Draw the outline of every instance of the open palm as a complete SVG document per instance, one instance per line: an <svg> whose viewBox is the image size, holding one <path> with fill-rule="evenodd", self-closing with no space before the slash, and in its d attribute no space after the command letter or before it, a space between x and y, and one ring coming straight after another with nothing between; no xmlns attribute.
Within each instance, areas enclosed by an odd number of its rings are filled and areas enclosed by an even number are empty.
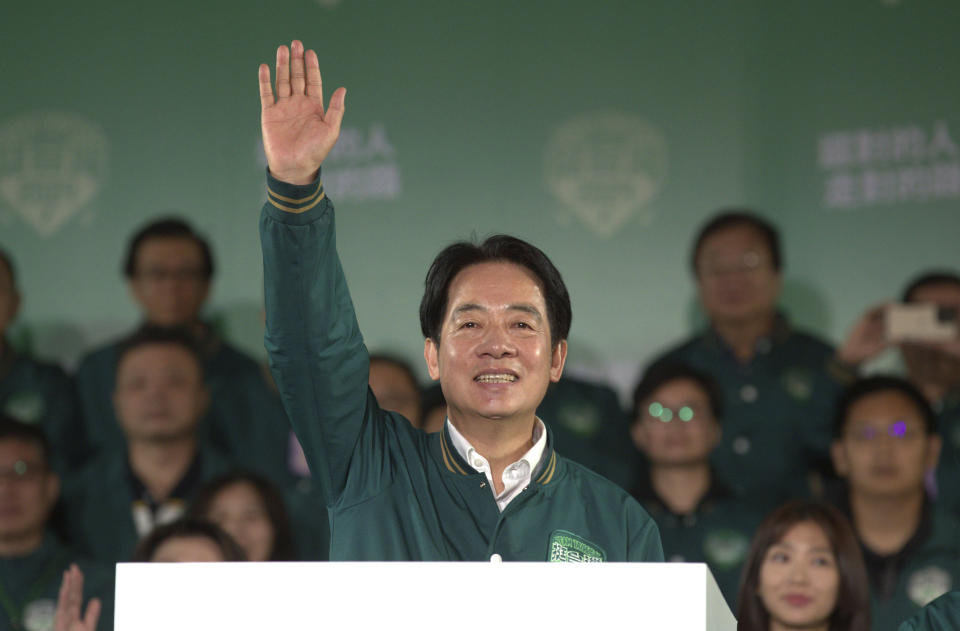
<svg viewBox="0 0 960 631"><path fill-rule="evenodd" d="M262 136L268 167L275 178L294 184L308 184L338 139L344 111L345 88L339 88L333 93L328 109L324 110L321 75L317 55L311 50L305 52L301 41L294 40L290 47L280 46L277 51L276 70L276 99L271 85L270 68L265 64L260 64L259 73Z"/></svg>

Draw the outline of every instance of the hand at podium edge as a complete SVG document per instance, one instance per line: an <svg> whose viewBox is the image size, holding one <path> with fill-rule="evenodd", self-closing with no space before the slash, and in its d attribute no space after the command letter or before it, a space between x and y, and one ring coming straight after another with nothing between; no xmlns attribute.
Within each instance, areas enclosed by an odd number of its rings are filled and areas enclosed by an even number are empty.
<svg viewBox="0 0 960 631"><path fill-rule="evenodd" d="M101 611L101 604L98 598L91 599L87 606L85 614L81 617L83 600L83 574L75 564L71 564L70 568L65 571L59 592L54 620L54 631L95 631Z"/></svg>

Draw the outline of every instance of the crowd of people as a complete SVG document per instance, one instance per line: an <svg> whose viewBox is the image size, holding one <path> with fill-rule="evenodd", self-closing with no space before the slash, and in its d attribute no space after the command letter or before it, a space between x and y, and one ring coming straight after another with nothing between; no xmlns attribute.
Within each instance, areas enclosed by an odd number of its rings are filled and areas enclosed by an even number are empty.
<svg viewBox="0 0 960 631"><path fill-rule="evenodd" d="M892 338L886 325L891 304L869 307L840 346L794 327L778 305L784 261L779 234L770 222L746 210L723 210L709 219L691 241L690 268L709 325L647 363L627 411L608 385L556 375L539 405L527 477L546 487L559 466L555 452L619 485L621 492L576 467L567 474L613 505L624 490L642 505L657 527L642 525L629 505L620 520L636 522L624 560L659 559L706 563L743 629L893 630L927 604L960 585L960 339ZM83 357L74 375L15 349L4 335L16 317L22 291L11 256L0 251L0 628L68 630L99 619L100 630L111 626L113 564L122 561L278 561L331 559L328 509L338 513L342 557L411 550L416 545L475 546L477 541L407 541L364 525L365 514L346 515L371 489L353 488L352 478L332 479L333 465L315 478L310 468L327 456L322 438L299 426L303 449L284 412L303 402L281 381L279 389L265 366L225 341L202 314L216 269L211 246L185 220L167 217L150 222L132 237L121 266L131 297L141 309L141 325ZM395 441L411 463L426 444L436 445L449 473L490 472L493 467L449 421L445 387L424 387L404 358L374 354L364 381L386 415L361 404L364 422L391 426L355 440ZM958 322L960 274L947 270L921 271L902 293L900 303L935 304L944 322ZM459 275L454 270L441 287L442 298L421 310L429 373L442 381L443 363L439 317ZM485 273L527 245L503 240L482 244L468 256L487 256L464 266L489 286ZM500 512L528 487L472 489L470 502L489 502L491 489ZM874 374L869 365L885 351L899 355L903 368L898 374ZM599 560L606 552L582 542L576 553L556 542L565 559ZM566 346L553 341L554 363L562 367ZM488 383L514 382L518 375L490 373ZM385 476L374 461L366 463L365 479ZM335 415L340 401L309 401ZM408 437L439 433L432 444Z"/></svg>

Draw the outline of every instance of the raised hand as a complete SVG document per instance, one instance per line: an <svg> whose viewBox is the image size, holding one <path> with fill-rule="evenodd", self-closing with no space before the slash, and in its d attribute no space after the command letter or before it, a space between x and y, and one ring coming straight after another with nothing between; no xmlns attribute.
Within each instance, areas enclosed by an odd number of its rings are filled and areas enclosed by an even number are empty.
<svg viewBox="0 0 960 631"><path fill-rule="evenodd" d="M856 366L876 356L890 346L886 338L884 320L889 303L872 307L857 320L837 354L837 358L846 365Z"/></svg>
<svg viewBox="0 0 960 631"><path fill-rule="evenodd" d="M259 85L261 105L261 122L263 143L269 169L275 178L294 184L308 184L338 139L343 114L346 89L340 86L333 94L328 108L324 110L321 77L317 55L312 49L305 52L301 42L295 39L289 48L282 46L277 49L276 68L276 100L271 85L270 69L265 63L259 66Z"/></svg>
<svg viewBox="0 0 960 631"><path fill-rule="evenodd" d="M94 598L88 604L85 614L81 618L83 599L83 574L76 565L72 564L69 569L65 571L57 602L54 621L54 631L95 631L101 610L101 604L99 599Z"/></svg>

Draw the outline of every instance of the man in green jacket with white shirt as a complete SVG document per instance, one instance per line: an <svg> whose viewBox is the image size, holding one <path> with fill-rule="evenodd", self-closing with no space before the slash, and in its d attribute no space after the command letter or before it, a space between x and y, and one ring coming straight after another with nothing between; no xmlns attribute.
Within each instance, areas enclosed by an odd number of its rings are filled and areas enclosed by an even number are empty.
<svg viewBox="0 0 960 631"><path fill-rule="evenodd" d="M344 110L345 89L336 89L325 112L317 55L296 42L278 49L275 89L267 65L259 69L263 140L269 169L268 196L261 218L267 316L266 346L284 404L327 501L331 523L331 560L662 561L662 551L656 525L634 499L616 485L555 453L545 426L534 414L549 384L561 378L571 315L568 293L558 272L540 250L513 237L496 236L479 245L458 242L444 250L431 265L420 311L429 376L439 380L449 407L444 431L426 435L395 413L382 411L368 388L368 358L336 251L333 207L320 181L320 165L336 142Z"/></svg>

